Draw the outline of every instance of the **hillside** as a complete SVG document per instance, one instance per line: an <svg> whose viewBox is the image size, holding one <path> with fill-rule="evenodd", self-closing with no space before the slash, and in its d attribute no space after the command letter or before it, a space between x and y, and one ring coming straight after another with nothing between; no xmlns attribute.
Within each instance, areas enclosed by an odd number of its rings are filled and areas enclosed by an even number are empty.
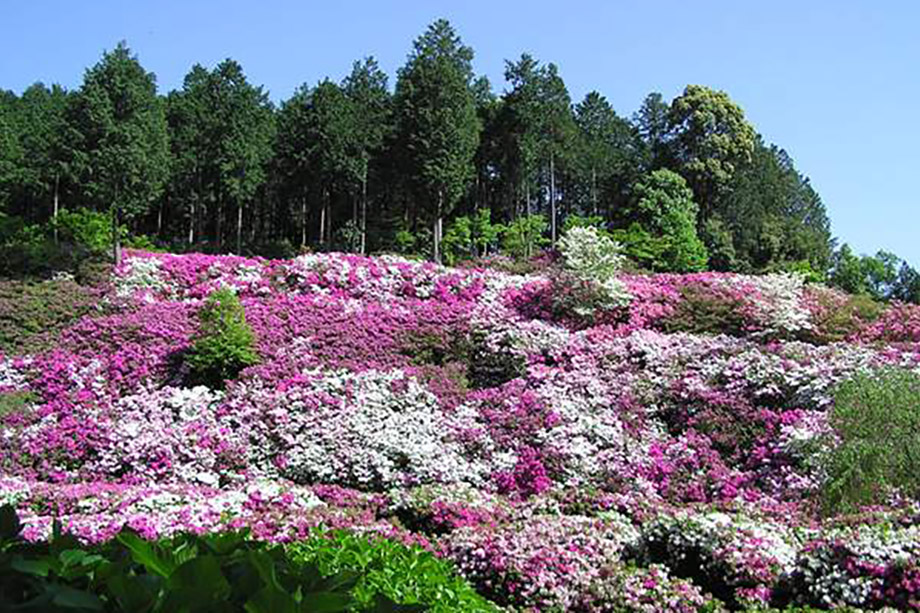
<svg viewBox="0 0 920 613"><path fill-rule="evenodd" d="M47 538L54 516L84 541L102 541L127 525L149 536L247 526L261 539L287 541L305 535L312 526L345 527L427 547L451 561L482 595L514 610L699 610L714 596L735 610L764 603L916 608L920 594L920 513L910 499L847 516L820 512L834 388L857 374L891 366L915 368L920 360L920 308L896 303L868 316L855 299L789 275L748 276L724 273L621 275L627 295L621 305L588 314L572 305L582 289L555 282L551 263L527 276L503 272L498 258L487 268L449 268L386 256L376 258L332 253L276 261L229 256L169 255L133 251L85 316L61 330L53 345L21 355L1 355L0 502L17 505L31 539ZM258 363L243 370L224 390L195 385L187 364L203 301L217 288L233 288L254 333Z"/></svg>

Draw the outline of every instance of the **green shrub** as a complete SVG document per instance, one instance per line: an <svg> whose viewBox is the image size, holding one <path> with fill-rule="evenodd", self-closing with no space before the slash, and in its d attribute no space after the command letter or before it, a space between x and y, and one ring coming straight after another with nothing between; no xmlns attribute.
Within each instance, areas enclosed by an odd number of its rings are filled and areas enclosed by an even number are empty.
<svg viewBox="0 0 920 613"><path fill-rule="evenodd" d="M92 253L106 253L112 246L112 220L109 214L84 208L79 208L73 211L66 209L60 210L56 220L52 219L49 225L51 229L57 228L58 234L58 241L68 243L82 247Z"/></svg>
<svg viewBox="0 0 920 613"><path fill-rule="evenodd" d="M670 333L679 332L686 332L698 334L724 334L740 336L745 333L747 323L743 301L726 291L721 291L703 286L688 285L681 288L681 298L674 310L660 325L663 330Z"/></svg>
<svg viewBox="0 0 920 613"><path fill-rule="evenodd" d="M388 540L369 540L365 537L343 532L334 532L325 534L315 534L312 538L287 546L292 559L309 564L315 564L324 576L342 573L355 573L359 577L351 593L356 601L355 610L365 610L381 596L404 605L420 604L432 612L474 613L499 611L494 605L478 595L470 585L456 573L448 563L417 547L410 547Z"/></svg>
<svg viewBox="0 0 920 613"><path fill-rule="evenodd" d="M181 535L155 542L147 541L130 531L124 531L110 542L90 547L81 546L73 537L56 535L49 543L29 544L18 538L21 527L12 506L0 508L0 610L40 613L89 611L151 613L158 612L209 613L218 611L248 613L340 612L360 610L381 612L421 611L425 608L400 606L378 590L372 599L361 601L350 593L361 585L360 569L322 573L316 564L302 558L295 560L282 547L249 540L244 532L205 535Z"/></svg>
<svg viewBox="0 0 920 613"><path fill-rule="evenodd" d="M824 459L827 477L821 493L823 509L827 514L853 511L864 505L884 502L891 493L898 492L911 497L920 494L920 376L908 370L888 368L869 373L862 373L841 384L836 391L834 406L828 419L837 441L825 441L829 448Z"/></svg>
<svg viewBox="0 0 920 613"><path fill-rule="evenodd" d="M813 328L804 333L804 340L820 344L843 341L856 334L866 326L877 320L885 310L885 305L865 294L857 295L842 295L821 286L808 289L817 308L812 309Z"/></svg>
<svg viewBox="0 0 920 613"><path fill-rule="evenodd" d="M258 362L254 335L245 318L245 311L239 299L231 289L219 289L210 295L198 313L200 326L198 335L187 357L187 362L190 368L193 382L206 385L213 388L222 388L226 380L235 378L241 370Z"/></svg>
<svg viewBox="0 0 920 613"><path fill-rule="evenodd" d="M502 247L504 252L515 258L531 258L539 248L550 242L544 235L548 227L547 219L541 214L518 217L504 229Z"/></svg>

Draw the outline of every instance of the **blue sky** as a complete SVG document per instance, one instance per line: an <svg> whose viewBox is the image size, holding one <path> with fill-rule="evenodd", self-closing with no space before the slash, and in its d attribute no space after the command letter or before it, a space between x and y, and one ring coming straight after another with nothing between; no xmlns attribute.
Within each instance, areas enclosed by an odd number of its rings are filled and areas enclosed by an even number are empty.
<svg viewBox="0 0 920 613"><path fill-rule="evenodd" d="M0 23L0 87L18 92L37 80L77 88L84 70L120 40L125 39L147 69L157 74L161 92L178 87L193 62L211 66L228 56L240 61L251 81L264 85L276 102L290 95L300 83L345 76L354 59L373 54L391 76L404 61L412 41L434 18L447 17L476 52L475 67L501 91L504 60L518 57L523 50L558 65L575 101L593 88L606 95L621 115L631 115L648 92L659 91L669 100L691 82L726 90L766 139L786 148L817 188L828 207L834 234L862 253L887 248L920 267L920 193L915 185L920 177L920 125L916 113L920 99L920 2L831 0L751 2L704 0L522 2L354 1L149 1L73 0L17 2L6 1Z"/></svg>

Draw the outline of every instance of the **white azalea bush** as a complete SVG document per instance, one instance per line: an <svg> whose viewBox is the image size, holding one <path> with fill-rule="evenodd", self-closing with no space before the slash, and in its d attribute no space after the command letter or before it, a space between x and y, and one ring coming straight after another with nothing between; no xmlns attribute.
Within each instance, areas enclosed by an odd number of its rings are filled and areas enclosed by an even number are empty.
<svg viewBox="0 0 920 613"><path fill-rule="evenodd" d="M453 416L442 412L435 396L416 379L399 370L384 372L372 370L356 373L344 370L311 369L302 373L282 390L249 380L236 388L224 408L235 428L247 433L250 443L250 460L267 474L278 474L298 482L335 483L379 490L431 482L455 482L482 483L486 468L464 457L460 444L451 440Z"/></svg>

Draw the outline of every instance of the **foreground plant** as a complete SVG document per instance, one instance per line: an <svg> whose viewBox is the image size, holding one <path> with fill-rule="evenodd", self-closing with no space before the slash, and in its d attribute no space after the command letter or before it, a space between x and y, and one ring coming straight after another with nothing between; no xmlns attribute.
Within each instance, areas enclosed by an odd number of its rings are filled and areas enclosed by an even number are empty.
<svg viewBox="0 0 920 613"><path fill-rule="evenodd" d="M245 532L232 532L202 536L186 534L153 543L130 531L122 531L113 541L86 548L72 537L58 534L48 543L30 544L19 539L20 525L13 507L0 508L0 610L40 613L66 611L188 612L239 611L249 613L289 613L300 612L333 613L357 609L358 602L350 593L361 577L358 572L345 570L324 576L315 564L293 559L282 547L249 540ZM426 607L398 605L379 592L371 602L365 601L359 610L384 612L424 611Z"/></svg>

